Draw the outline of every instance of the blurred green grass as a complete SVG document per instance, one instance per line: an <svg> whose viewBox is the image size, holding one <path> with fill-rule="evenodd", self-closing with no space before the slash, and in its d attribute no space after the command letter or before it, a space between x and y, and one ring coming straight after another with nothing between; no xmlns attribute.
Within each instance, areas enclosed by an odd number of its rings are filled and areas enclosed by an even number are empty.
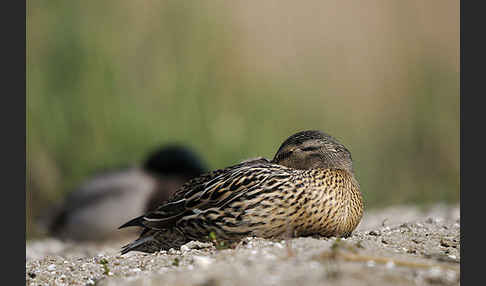
<svg viewBox="0 0 486 286"><path fill-rule="evenodd" d="M318 2L305 6L287 2L256 4L215 2L147 1L105 1L101 2L29 1L27 5L27 158L26 232L28 239L37 235L35 219L94 171L142 161L148 152L165 143L180 142L193 148L214 168L223 167L250 157L263 156L271 158L282 141L294 132L305 129L320 129L338 138L351 150L367 207L376 207L404 203L424 204L441 201L453 203L459 200L459 3L453 1L436 5L419 1L372 1L364 12L347 1L328 4Z"/></svg>

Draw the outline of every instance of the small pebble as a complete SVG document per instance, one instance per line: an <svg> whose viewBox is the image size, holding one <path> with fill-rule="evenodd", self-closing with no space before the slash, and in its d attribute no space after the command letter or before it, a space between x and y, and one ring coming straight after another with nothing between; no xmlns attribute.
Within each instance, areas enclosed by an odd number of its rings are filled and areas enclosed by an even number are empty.
<svg viewBox="0 0 486 286"><path fill-rule="evenodd" d="M56 269L56 265L54 264L52 264L48 266L47 269L48 271L52 271Z"/></svg>
<svg viewBox="0 0 486 286"><path fill-rule="evenodd" d="M202 256L194 256L193 259L194 263L198 266L205 268L209 267L209 266L213 261L214 260L208 257Z"/></svg>
<svg viewBox="0 0 486 286"><path fill-rule="evenodd" d="M440 244L442 247L449 247L451 246L450 242L444 239L441 239Z"/></svg>
<svg viewBox="0 0 486 286"><path fill-rule="evenodd" d="M373 267L376 266L376 265L375 261L371 260L369 261L365 264L369 267Z"/></svg>
<svg viewBox="0 0 486 286"><path fill-rule="evenodd" d="M180 248L180 251L183 253L187 252L191 249L186 245L182 245Z"/></svg>
<svg viewBox="0 0 486 286"><path fill-rule="evenodd" d="M279 248L284 248L284 245L280 243L275 243L274 245Z"/></svg>
<svg viewBox="0 0 486 286"><path fill-rule="evenodd" d="M442 273L441 269L438 267L432 267L429 271L430 275L432 276L436 276L436 277L441 275Z"/></svg>
<svg viewBox="0 0 486 286"><path fill-rule="evenodd" d="M173 255L178 254L178 251L173 248L170 248L168 252L168 254Z"/></svg>

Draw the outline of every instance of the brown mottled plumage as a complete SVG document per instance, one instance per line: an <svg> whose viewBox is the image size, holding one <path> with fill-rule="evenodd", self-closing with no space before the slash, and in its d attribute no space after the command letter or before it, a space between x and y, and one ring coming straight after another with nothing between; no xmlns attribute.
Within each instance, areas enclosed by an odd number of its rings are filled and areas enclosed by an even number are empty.
<svg viewBox="0 0 486 286"><path fill-rule="evenodd" d="M349 236L361 220L363 209L363 204L358 182L354 177L350 152L334 138L320 131L303 131L293 135L284 141L272 161L263 158L247 161L227 168L214 171L193 179L183 185L166 204L162 205L154 211L130 221L120 227L137 226L145 227L139 238L122 249L122 254L133 250L147 252L152 252L173 247L178 247L191 240L205 240L211 232L215 233L218 239L237 240L247 236L255 236L269 238L288 236L308 236L312 235L331 236Z"/></svg>

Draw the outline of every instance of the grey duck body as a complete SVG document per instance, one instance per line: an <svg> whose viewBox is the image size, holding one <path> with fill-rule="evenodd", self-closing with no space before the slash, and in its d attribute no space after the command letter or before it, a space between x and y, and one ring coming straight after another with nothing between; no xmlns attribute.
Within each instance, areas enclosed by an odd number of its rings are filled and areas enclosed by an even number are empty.
<svg viewBox="0 0 486 286"><path fill-rule="evenodd" d="M62 240L81 241L100 241L133 239L139 235L139 230L116 231L117 227L124 222L144 212L155 210L159 205L167 201L185 182L206 172L207 168L205 163L193 150L188 147L177 144L169 144L153 150L142 165L103 171L89 178L67 196L64 201L53 209L51 214L47 214L42 222L49 234Z"/></svg>

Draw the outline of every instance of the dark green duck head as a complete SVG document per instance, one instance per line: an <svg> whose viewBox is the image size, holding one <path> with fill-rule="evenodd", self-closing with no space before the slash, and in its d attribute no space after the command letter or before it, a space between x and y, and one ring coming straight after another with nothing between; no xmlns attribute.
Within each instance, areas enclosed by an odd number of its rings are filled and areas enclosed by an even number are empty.
<svg viewBox="0 0 486 286"><path fill-rule="evenodd" d="M148 158L143 165L144 170L152 174L170 176L172 175L183 176L190 178L198 176L205 172L207 172L208 168L201 158L193 151L189 148L178 144L171 144L155 150L149 154Z"/></svg>
<svg viewBox="0 0 486 286"><path fill-rule="evenodd" d="M315 130L308 130L296 133L284 141L273 158L272 162L277 164L296 169L332 168L345 170L353 174L351 153L346 147L331 136L323 132Z"/></svg>

